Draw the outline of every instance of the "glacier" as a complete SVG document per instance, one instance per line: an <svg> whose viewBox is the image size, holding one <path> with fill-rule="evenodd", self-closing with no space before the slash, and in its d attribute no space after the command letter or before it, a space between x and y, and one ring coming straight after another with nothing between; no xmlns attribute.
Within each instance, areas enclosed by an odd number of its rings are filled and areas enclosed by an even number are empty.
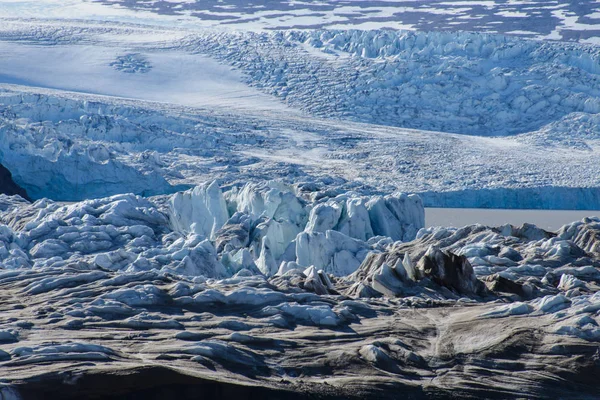
<svg viewBox="0 0 600 400"><path fill-rule="evenodd" d="M419 194L427 207L454 207L584 209L599 209L596 124L598 55L594 46L534 41L494 34L386 31L205 32L103 24L41 22L34 33L27 21L11 20L2 26L0 49L15 56L7 59L1 81L0 161L31 198L73 201L127 193L146 195L170 194L212 179L231 185L275 179L341 192L356 191L363 195L400 192ZM30 72L25 63L38 52L57 58L56 65L75 59L71 72L56 73L41 69ZM131 55L130 45L137 43L137 57L153 66L145 72L129 72L113 68L120 55ZM177 75L172 72L180 62L201 71L196 75ZM171 83L161 102L155 91L162 81ZM103 50L94 55L81 47L85 44ZM86 60L90 68L82 70L75 67ZM32 41L52 44L47 46L34 45ZM399 114L416 109L406 118ZM192 77L184 94L187 76ZM167 38L157 42L154 36Z"/></svg>
<svg viewBox="0 0 600 400"><path fill-rule="evenodd" d="M240 39L228 33L203 38L190 45L222 59L246 72L249 83L317 116L345 118L356 121L409 128L488 136L507 135L534 131L560 117L576 112L596 114L600 111L597 74L600 70L598 50L592 46L558 44L518 39L507 36L465 32L448 33L444 32L348 31L318 31L310 31L245 34L246 40L263 45L234 52L230 51ZM308 52L308 57L299 59L298 53ZM322 56L315 55L310 49L316 49Z"/></svg>
<svg viewBox="0 0 600 400"><path fill-rule="evenodd" d="M49 0L28 2L0 1L0 300L0 398L198 398L387 398L596 398L598 390L600 326L600 219L588 216L554 230L531 224L490 226L460 222L454 227L425 225L428 207L521 208L599 210L600 204L599 162L600 64L597 4L572 1L543 2L365 1L240 3L236 2Z"/></svg>
<svg viewBox="0 0 600 400"><path fill-rule="evenodd" d="M224 278L245 272L274 276L285 262L294 262L298 269L313 267L340 276L350 274L359 266L369 250L381 245L379 238L388 237L392 240L411 240L424 225L424 208L419 196L400 194L371 198L338 196L330 200L322 198L315 203L296 195L294 188L275 182L262 185L250 184L224 192L215 181L167 197L159 196L157 202L130 194L66 204L43 199L25 206L26 201L14 202L11 197L3 196L4 223L2 261L4 268L28 266L35 268L98 268L102 270L141 272L155 269L179 275ZM340 204L342 211L335 222L319 231L314 229L313 219L307 217L329 203ZM362 239L348 236L347 225L365 226L372 234ZM345 208L346 201L350 204L363 204L363 214ZM405 231L389 231L389 226L399 227Z"/></svg>

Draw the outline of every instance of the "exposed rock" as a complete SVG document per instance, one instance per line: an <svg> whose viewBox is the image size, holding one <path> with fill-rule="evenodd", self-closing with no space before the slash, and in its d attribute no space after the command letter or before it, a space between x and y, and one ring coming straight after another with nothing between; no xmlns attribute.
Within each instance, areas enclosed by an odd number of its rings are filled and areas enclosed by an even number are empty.
<svg viewBox="0 0 600 400"><path fill-rule="evenodd" d="M482 282L478 280L471 265L466 257L456 255L450 252L445 252L435 247L431 247L417 265L417 269L420 270L424 277L427 277L436 283L463 295L481 295L485 294L485 287Z"/></svg>
<svg viewBox="0 0 600 400"><path fill-rule="evenodd" d="M483 278L484 283L489 290L495 293L506 293L515 294L523 299L530 298L531 293L524 289L523 285L506 278L498 274L494 274Z"/></svg>

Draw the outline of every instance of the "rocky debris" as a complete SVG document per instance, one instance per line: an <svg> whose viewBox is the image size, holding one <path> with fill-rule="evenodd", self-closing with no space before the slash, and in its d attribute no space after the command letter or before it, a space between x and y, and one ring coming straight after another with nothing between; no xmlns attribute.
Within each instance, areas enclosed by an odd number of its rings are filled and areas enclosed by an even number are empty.
<svg viewBox="0 0 600 400"><path fill-rule="evenodd" d="M136 272L64 272L59 269L23 269L0 272L3 320L0 336L0 367L4 372L0 393L7 398L35 398L52 393L61 398L75 398L81 394L153 398L171 394L193 399L198 390L215 390L215 399L227 393L287 398L293 394L299 398L395 398L400 391L414 398L476 398L498 396L537 398L594 396L597 370L596 353L600 335L598 315L600 300L598 293L575 296L549 295L531 301L503 304L496 302L435 301L419 302L413 297L399 299L386 297L349 299L330 290L344 288L343 279L332 279L312 267L305 271L295 269L269 279L250 275L217 280L170 275L158 271ZM481 373L489 377L486 387L479 385ZM465 368L466 357L469 365L477 365L478 373ZM297 277L302 286L285 285ZM115 385L109 394L102 385ZM547 379L540 380L541 365ZM567 387L563 386L566 379L573 382Z"/></svg>
<svg viewBox="0 0 600 400"><path fill-rule="evenodd" d="M430 247L423 257L414 266L408 253L402 253L393 248L383 253L370 253L355 273L349 277L355 282L346 294L351 295L372 295L373 291L388 296L403 296L423 294L426 287L430 287L433 283L449 290L459 296L485 296L487 292L484 284L477 278L471 265L466 257L443 251L436 247ZM365 287L372 289L365 292Z"/></svg>
<svg viewBox="0 0 600 400"><path fill-rule="evenodd" d="M569 240L586 252L593 253L600 253L600 221L596 218L585 218L582 220L565 226L558 231L558 237L562 239Z"/></svg>
<svg viewBox="0 0 600 400"><path fill-rule="evenodd" d="M519 283L513 281L499 274L494 274L483 278L483 281L487 288L489 290L497 294L502 293L513 294L517 296L522 299L529 299L532 295L532 289Z"/></svg>

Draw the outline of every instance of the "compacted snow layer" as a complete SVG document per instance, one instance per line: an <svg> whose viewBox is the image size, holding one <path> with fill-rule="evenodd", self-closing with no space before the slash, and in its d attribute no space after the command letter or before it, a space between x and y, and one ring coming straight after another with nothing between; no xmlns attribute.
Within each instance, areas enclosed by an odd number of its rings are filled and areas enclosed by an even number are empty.
<svg viewBox="0 0 600 400"><path fill-rule="evenodd" d="M110 39L91 47L73 37L74 44L70 46L44 46L37 42L28 44L0 41L0 82L45 88L52 88L84 93L89 93L200 107L214 104L235 109L287 109L278 100L245 84L241 74L207 56L163 48L137 49L133 43L111 46Z"/></svg>
<svg viewBox="0 0 600 400"><path fill-rule="evenodd" d="M128 195L64 204L42 199L32 204L17 196L0 196L0 363L0 394L18 399L55 393L68 397L103 394L133 396L151 389L180 396L186 386L216 385L233 391L237 385L247 385L246 395L259 386L283 395L359 398L394 398L399 391L415 398L548 397L577 398L596 394L600 298L599 219L583 219L550 233L532 225L423 229L423 206L418 196L397 195L364 197L352 192L313 200L309 193L274 181L223 189L209 182L186 192L149 198ZM486 386L479 385L482 373L487 377Z"/></svg>

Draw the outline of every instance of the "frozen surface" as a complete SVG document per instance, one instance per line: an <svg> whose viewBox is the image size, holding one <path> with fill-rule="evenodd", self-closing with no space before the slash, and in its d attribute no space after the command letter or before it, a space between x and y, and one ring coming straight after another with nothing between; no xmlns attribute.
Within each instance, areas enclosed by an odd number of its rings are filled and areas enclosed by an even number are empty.
<svg viewBox="0 0 600 400"><path fill-rule="evenodd" d="M516 226L525 223L531 223L536 225L543 229L552 231L558 229L565 224L571 221L581 219L585 217L600 216L600 211L546 210L513 210L491 209L447 208L427 208L425 214L426 218L425 227L440 226L449 226L460 227L473 224L479 224L493 226L509 223Z"/></svg>
<svg viewBox="0 0 600 400"><path fill-rule="evenodd" d="M419 193L426 206L506 208L600 209L597 117L599 56L595 47L530 41L495 35L468 33L423 33L380 31L293 31L265 33L192 31L109 24L71 22L6 20L0 29L0 49L12 56L0 58L2 65L0 162L12 173L14 181L34 199L76 200L130 192L143 195L168 193L216 178L226 185L277 178L306 187L311 191L354 191L370 195L397 191ZM356 216L342 229L362 238L361 206L351 205ZM465 134L486 135L513 135L490 138Z"/></svg>
<svg viewBox="0 0 600 400"><path fill-rule="evenodd" d="M335 31L256 33L201 32L111 24L41 21L38 25L18 20L7 20L1 27L0 48L12 57L1 57L2 68L0 161L33 199L48 197L57 200L78 200L128 192L150 195L170 192L216 178L229 185L275 178L305 185L311 190L355 190L361 193L419 192L426 206L506 208L595 209L600 207L597 164L598 56L596 47L538 42L485 34ZM515 136L487 138L464 133L487 135L521 133ZM343 228L360 232L360 218ZM434 129L439 131L410 130L406 127Z"/></svg>
<svg viewBox="0 0 600 400"><path fill-rule="evenodd" d="M162 49L155 49L148 51L135 51L136 43L129 43L125 34L124 45L112 46L109 39L102 45L91 46L81 43L71 46L46 46L38 44L19 44L12 42L0 42L0 83L17 84L45 88L51 88L83 93L97 94L200 107L217 104L223 107L241 109L287 109L280 102L244 84L240 74L206 56ZM146 32L149 41L152 32Z"/></svg>
<svg viewBox="0 0 600 400"><path fill-rule="evenodd" d="M0 161L12 174L14 180L33 198L49 197L58 200L75 200L118 193L157 194L175 191L181 184L189 186L216 177L223 182L236 183L274 178L304 185L311 190L354 189L366 194L398 191L421 193L425 206L509 208L597 209L600 205L600 196L597 187L599 173L595 139L585 140L590 148L585 150L568 147L521 143L511 138L484 138L419 131L279 115L271 121L265 114L230 114L222 110L190 110L128 101L10 87L1 92L4 113L0 130L4 139L0 144Z"/></svg>
<svg viewBox="0 0 600 400"><path fill-rule="evenodd" d="M379 206L366 209L362 224L374 228L360 240L344 234L347 209L342 205L344 216L322 232L313 232L307 216L310 211L326 203L302 199L295 194L293 188L284 185L256 186L249 184L239 190L235 188L223 194L217 183L211 182L182 193L177 193L165 199L164 209L139 196L123 195L65 205L44 199L27 206L7 200L2 236L3 245L0 257L4 268L17 268L28 266L39 268L67 267L87 262L102 270L127 270L133 272L156 270L182 275L215 278L229 277L243 270L271 276L276 274L281 263L291 261L304 268L313 266L338 276L348 275L358 268L368 251L378 245L367 241L377 235L393 236L392 240L411 240L424 225L424 211L420 197L401 194L371 198L348 194L349 202L375 203L382 201ZM37 293L70 284L72 278L43 280L27 290ZM385 219L404 231L384 232L379 222ZM244 210L244 205L260 199L262 209ZM79 280L98 279L97 274L75 276Z"/></svg>
<svg viewBox="0 0 600 400"><path fill-rule="evenodd" d="M214 183L206 183L186 192L147 199L129 194L66 204L43 200L31 204L19 197L0 196L0 286L1 290L0 357L2 395L19 398L38 393L75 396L117 393L130 396L149 389L177 395L183 384L213 384L235 390L241 384L245 391L262 390L283 394L290 390L328 398L394 397L400 389L422 399L460 394L464 398L498 396L576 398L596 394L596 353L600 337L600 261L600 219L587 218L550 233L533 225L489 227L475 224L460 228L423 228L411 237L405 236L423 226L423 209L418 197L401 195L362 197L352 192L316 199L279 181L223 189ZM393 240L394 231L382 232L381 220L396 218L395 227L422 223L404 231L404 240ZM352 238L349 227L364 227L361 238ZM577 373L577 381L565 388L562 382ZM478 385L482 373L490 378L484 389ZM464 369L464 356L479 372Z"/></svg>
<svg viewBox="0 0 600 400"><path fill-rule="evenodd" d="M263 45L235 52L229 51L240 38L229 34L223 34L200 41L196 44L248 73L250 83L285 100L289 104L318 116L335 117L377 124L486 136L504 135L535 131L574 112L596 113L600 111L598 88L599 56L595 47L522 40L500 35L473 33L370 31L290 31L267 34L246 34L249 40ZM566 124L545 129L551 131L563 128ZM295 53L307 55L299 59Z"/></svg>
<svg viewBox="0 0 600 400"><path fill-rule="evenodd" d="M0 162L9 187L24 197L0 194L0 389L1 398L142 397L157 393L174 398L226 393L234 397L396 398L400 392L408 398L584 398L597 396L600 290L600 219L570 215L561 228L544 216L539 226L508 219L432 223L426 219L425 206L600 210L600 101L600 53L596 47L598 8L594 2L489 1L479 2L428 1L336 2L54 1L29 2L0 0ZM460 210L444 210L459 218Z"/></svg>

